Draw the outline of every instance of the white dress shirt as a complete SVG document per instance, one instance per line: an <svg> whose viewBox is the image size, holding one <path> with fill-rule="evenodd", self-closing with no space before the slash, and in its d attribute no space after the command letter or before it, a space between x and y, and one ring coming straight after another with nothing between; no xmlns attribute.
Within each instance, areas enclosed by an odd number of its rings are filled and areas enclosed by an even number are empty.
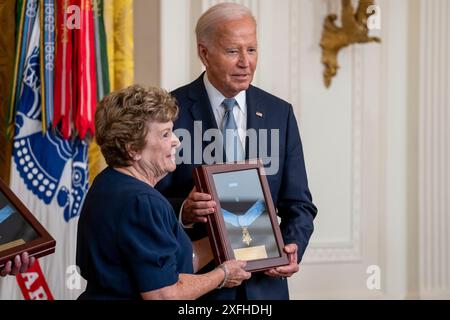
<svg viewBox="0 0 450 320"><path fill-rule="evenodd" d="M218 126L219 130L223 131L225 109L222 105L222 103L226 97L221 94L210 82L207 76L207 73L205 72L203 80L214 115L216 122ZM236 105L233 109L233 113L238 129L238 134L244 150L245 152L245 146L247 123L247 113L246 94L245 89L237 94L234 98L237 102L237 108Z"/></svg>
<svg viewBox="0 0 450 320"><path fill-rule="evenodd" d="M225 111L224 106L223 108L222 103L226 97L224 96L212 85L207 76L207 73L205 72L203 79L210 103L213 110L214 116L219 129L219 130L223 130L224 123L223 122ZM245 146L247 123L247 114L246 93L244 89L234 97L232 97L236 100L238 107L233 107L233 112L238 130L239 137L245 153ZM179 214L179 221L184 228L192 228L194 224L183 225L181 216L185 201L184 201L180 209Z"/></svg>

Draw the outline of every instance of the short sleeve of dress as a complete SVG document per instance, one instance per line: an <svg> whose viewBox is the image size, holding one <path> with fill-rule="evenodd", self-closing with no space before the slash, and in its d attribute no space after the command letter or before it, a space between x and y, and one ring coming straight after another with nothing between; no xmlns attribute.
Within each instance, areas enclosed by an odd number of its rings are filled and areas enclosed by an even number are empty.
<svg viewBox="0 0 450 320"><path fill-rule="evenodd" d="M176 252L179 247L177 240L173 232L171 220L173 214L167 204L162 199L146 194L142 195L137 195L135 202L128 212L124 213L121 218L120 223L119 245L121 249L121 253L124 257L130 272L130 277L135 283L136 289L140 292L145 292L172 285L178 281L178 276L176 262Z"/></svg>

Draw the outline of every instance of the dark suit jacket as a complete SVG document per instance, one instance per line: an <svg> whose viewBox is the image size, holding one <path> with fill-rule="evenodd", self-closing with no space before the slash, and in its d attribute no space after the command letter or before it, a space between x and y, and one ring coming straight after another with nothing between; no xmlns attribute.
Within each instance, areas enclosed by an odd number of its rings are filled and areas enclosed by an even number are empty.
<svg viewBox="0 0 450 320"><path fill-rule="evenodd" d="M279 154L279 169L277 174L267 176L271 194L281 220L280 226L285 244L296 243L298 247L298 261L300 261L308 244L309 239L313 231L313 220L317 212L312 200L308 186L301 141L297 124L292 108L290 104L254 86L250 86L246 92L247 104L247 129L267 129L269 133L271 129L279 129L279 150L272 150L270 143L270 135L268 139L268 155ZM202 121L202 134L208 129L217 127L215 119L203 81L203 74L197 80L172 92L178 102L180 109L179 117L174 124L174 130L182 128L194 134L194 121ZM260 273L253 274L251 279L243 283L239 288L216 290L207 295L209 299L234 299L238 298L257 299L289 299L286 280L271 278ZM194 152L191 152L191 163L178 165L176 170L163 179L156 187L169 199L177 213L193 187L192 170L199 164L194 164ZM206 236L206 227L202 224L196 224L194 229L189 233L193 240ZM194 150L194 138L191 138L191 150ZM205 140L203 148L211 142ZM246 154L248 158L248 143ZM255 115L261 113L262 117Z"/></svg>

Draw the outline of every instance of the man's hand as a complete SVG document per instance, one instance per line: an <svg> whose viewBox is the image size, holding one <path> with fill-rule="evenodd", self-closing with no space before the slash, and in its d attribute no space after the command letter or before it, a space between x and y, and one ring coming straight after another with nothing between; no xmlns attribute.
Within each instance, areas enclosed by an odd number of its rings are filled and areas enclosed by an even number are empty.
<svg viewBox="0 0 450 320"><path fill-rule="evenodd" d="M188 197L184 203L182 214L182 221L185 226L192 223L198 222L207 223L207 216L215 212L216 208L216 202L212 201L212 197L208 194L204 193L196 192L196 188L194 187L188 196Z"/></svg>
<svg viewBox="0 0 450 320"><path fill-rule="evenodd" d="M8 261L4 267L0 272L0 276L5 277L3 276L10 275L16 275L19 273L23 273L25 272L34 265L36 259L33 257L30 258L27 252L23 252L21 256L17 255L15 256L14 261L14 266L12 266L12 261Z"/></svg>
<svg viewBox="0 0 450 320"><path fill-rule="evenodd" d="M297 262L297 253L298 249L296 244L292 243L293 244L289 244L284 247L284 251L287 253L289 261L289 265L273 268L271 269L266 271L265 274L269 276L276 277L290 277L294 274L299 271L299 266Z"/></svg>

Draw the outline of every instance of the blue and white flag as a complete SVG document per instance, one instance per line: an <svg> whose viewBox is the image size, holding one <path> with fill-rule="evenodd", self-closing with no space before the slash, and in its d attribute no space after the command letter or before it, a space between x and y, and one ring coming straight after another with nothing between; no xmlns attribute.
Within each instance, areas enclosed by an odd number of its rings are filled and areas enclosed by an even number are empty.
<svg viewBox="0 0 450 320"><path fill-rule="evenodd" d="M11 188L55 239L56 243L55 253L38 259L54 299L75 299L82 291L84 283L78 291L72 286L67 287L68 277L67 270L72 270L75 264L76 236L78 218L88 187L87 144L79 139L64 140L59 133L48 130L43 136L42 127L42 115L40 67L40 49L39 42L40 36L39 19L35 19L33 30L25 59L22 80L22 93L16 105L15 125L11 171ZM0 299L20 299L22 296L14 277L7 277L0 280Z"/></svg>

